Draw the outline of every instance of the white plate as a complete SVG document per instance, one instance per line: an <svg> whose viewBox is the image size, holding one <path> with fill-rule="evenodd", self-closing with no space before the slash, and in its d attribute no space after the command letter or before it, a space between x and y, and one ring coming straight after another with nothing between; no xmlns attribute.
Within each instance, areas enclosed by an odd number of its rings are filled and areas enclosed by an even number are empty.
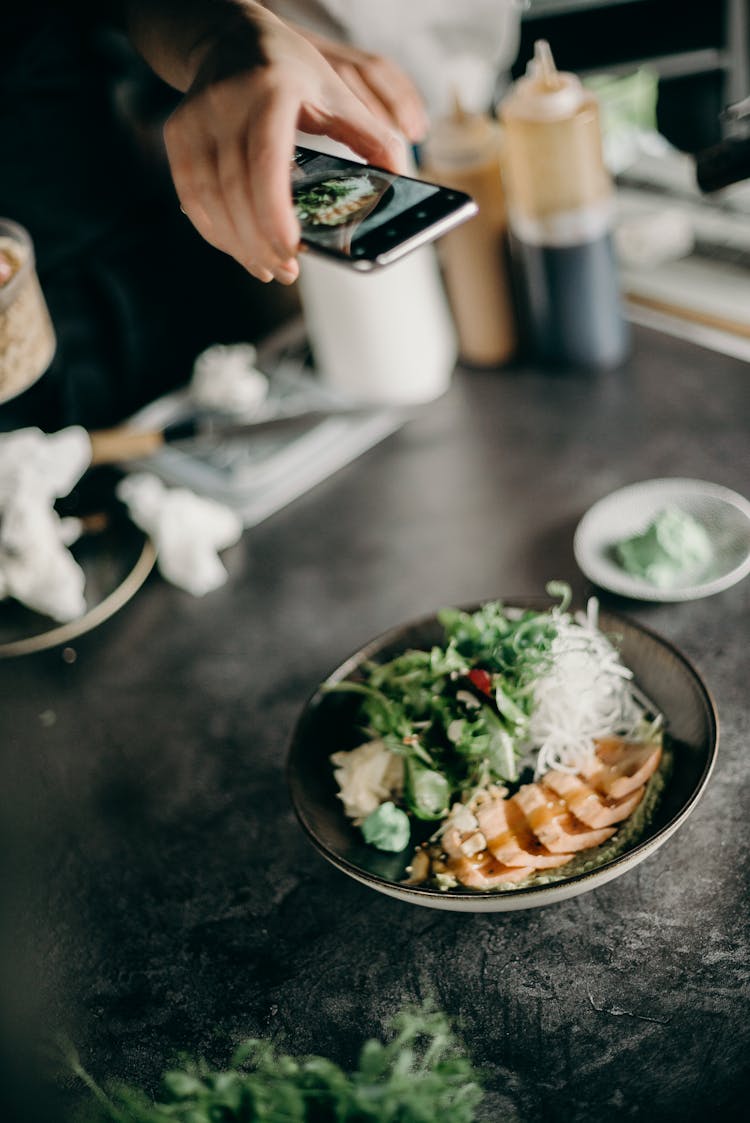
<svg viewBox="0 0 750 1123"><path fill-rule="evenodd" d="M150 540L130 520L115 516L102 532L82 536L72 547L73 556L84 571L86 610L81 617L57 625L50 619L14 601L3 601L0 605L0 659L26 655L71 642L106 621L128 602L142 586L155 564L156 552Z"/></svg>
<svg viewBox="0 0 750 1123"><path fill-rule="evenodd" d="M678 478L663 478L633 484L610 494L593 505L578 524L574 539L574 551L577 563L586 577L602 588L623 596L645 601L674 602L694 600L724 591L750 574L750 502L739 494L725 487L704 481ZM643 579L627 574L615 560L613 550L616 542L644 531L658 513L669 505L675 505L701 523L708 531L713 548L713 558L700 572L686 572L668 589L658 587Z"/></svg>

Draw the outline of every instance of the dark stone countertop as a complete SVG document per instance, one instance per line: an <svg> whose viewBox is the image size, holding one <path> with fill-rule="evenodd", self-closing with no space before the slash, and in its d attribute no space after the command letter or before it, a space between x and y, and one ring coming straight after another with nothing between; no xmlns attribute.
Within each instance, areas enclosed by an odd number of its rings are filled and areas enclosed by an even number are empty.
<svg viewBox="0 0 750 1123"><path fill-rule="evenodd" d="M750 368L742 362L642 329L627 368L599 376L548 374L527 367L499 373L460 372L449 393L376 448L246 535L225 557L231 580L202 601L167 586L156 573L117 616L74 643L75 661L65 662L59 649L0 662L0 735L4 816L17 877L6 881L16 923L4 926L3 973L11 984L4 1026L66 1027L96 1077L134 1080L149 1088L181 1049L221 1062L242 1036L271 1035L293 1052L322 1052L346 1065L401 1005L431 995L459 1022L470 1053L487 1074L486 1119L587 1123L608 1119L739 1119L748 1082L750 1047L747 786L750 580L698 603L650 606L601 597L675 643L699 667L717 703L722 728L719 760L706 794L689 820L658 852L634 870L594 891L546 909L491 915L453 914L412 907L374 893L325 863L300 831L287 798L283 766L291 729L304 702L327 672L370 637L401 621L451 603L542 592L549 578L568 579L580 597L588 590L573 560L572 531L592 502L628 482L665 475L695 477L750 492Z"/></svg>

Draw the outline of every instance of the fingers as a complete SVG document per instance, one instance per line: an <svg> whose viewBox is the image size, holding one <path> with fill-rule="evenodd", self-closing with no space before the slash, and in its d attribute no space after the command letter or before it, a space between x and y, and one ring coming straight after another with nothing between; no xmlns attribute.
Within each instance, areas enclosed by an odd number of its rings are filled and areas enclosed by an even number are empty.
<svg viewBox="0 0 750 1123"><path fill-rule="evenodd" d="M238 140L234 139L222 145L218 162L219 180L224 201L237 233L237 238L233 254L248 270L260 279L266 281L275 278L283 283L291 283L297 276L296 262L288 262L289 252L278 253L263 233L267 228L255 212L251 191L252 178L244 147Z"/></svg>
<svg viewBox="0 0 750 1123"><path fill-rule="evenodd" d="M214 247L230 253L236 236L219 188L215 165L217 160L212 146L202 139L197 142L190 132L170 118L165 125L164 137L173 180L181 208L202 236Z"/></svg>
<svg viewBox="0 0 750 1123"><path fill-rule="evenodd" d="M204 239L216 248L232 256L257 278L266 283L275 278L285 284L293 283L298 274L298 267L288 247L278 252L272 243L273 223L266 223L254 211L251 188L255 176L250 174L245 147L236 137L245 137L247 130L241 130L234 136L213 138L193 110L186 121L174 114L165 127L165 141L175 187L182 209ZM281 158L286 177L285 188L290 213L289 161ZM281 211L288 229L294 230L294 216L284 215L283 205ZM296 245L293 232L286 237Z"/></svg>
<svg viewBox="0 0 750 1123"><path fill-rule="evenodd" d="M361 97L360 91L362 87L369 93L365 103L375 113L374 105L379 108L379 114L394 123L413 143L423 139L427 131L428 121L423 102L416 88L404 72L397 66L381 56L363 54L357 66L349 64L342 69L337 67L338 72L347 85ZM352 70L356 79L352 84Z"/></svg>
<svg viewBox="0 0 750 1123"><path fill-rule="evenodd" d="M386 126L376 128L378 121L363 108L363 113L361 117L350 110L337 112L333 111L326 121L324 128L305 130L323 132L331 138L345 144L364 158L368 163L384 168L397 174L406 174L407 164L405 147L401 137L394 133Z"/></svg>
<svg viewBox="0 0 750 1123"><path fill-rule="evenodd" d="M343 81L378 118L399 129L414 144L425 137L429 124L423 100L415 85L402 69L386 57L366 52L352 45L332 41L297 25L296 31L319 51Z"/></svg>
<svg viewBox="0 0 750 1123"><path fill-rule="evenodd" d="M383 102L366 83L360 75L356 66L348 62L334 66L335 71L351 92L355 94L370 111L376 117L385 124L391 123L391 118L388 110Z"/></svg>
<svg viewBox="0 0 750 1123"><path fill-rule="evenodd" d="M406 153L403 139L387 124L373 115L360 99L351 92L340 78L331 69L329 85L318 105L302 105L297 123L303 131L315 134L323 134L348 146L370 163L387 169L397 174L403 174L407 169Z"/></svg>
<svg viewBox="0 0 750 1123"><path fill-rule="evenodd" d="M254 119L247 133L246 158L252 165L252 174L248 176L249 197L257 230L261 231L274 260L273 265L275 276L284 283L291 283L299 275L296 257L300 236L299 222L294 211L291 194L291 162L294 149L298 104L295 97L277 91L274 96L267 99L263 109Z"/></svg>

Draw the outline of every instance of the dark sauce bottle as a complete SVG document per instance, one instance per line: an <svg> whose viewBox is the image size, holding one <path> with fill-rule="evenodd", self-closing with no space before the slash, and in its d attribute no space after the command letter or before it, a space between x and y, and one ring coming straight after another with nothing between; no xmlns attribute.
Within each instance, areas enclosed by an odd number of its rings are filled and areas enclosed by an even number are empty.
<svg viewBox="0 0 750 1123"><path fill-rule="evenodd" d="M526 75L514 84L499 108L505 132L504 172L512 252L518 276L523 315L532 350L544 363L568 367L604 368L618 366L628 353L628 333L623 313L611 232L613 212L612 184L603 160L598 104L575 75L557 71L547 42L538 41Z"/></svg>

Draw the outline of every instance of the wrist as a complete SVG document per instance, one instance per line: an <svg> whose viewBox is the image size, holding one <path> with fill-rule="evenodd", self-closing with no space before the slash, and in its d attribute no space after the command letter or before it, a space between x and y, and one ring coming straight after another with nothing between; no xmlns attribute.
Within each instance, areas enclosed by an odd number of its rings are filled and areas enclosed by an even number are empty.
<svg viewBox="0 0 750 1123"><path fill-rule="evenodd" d="M195 41L186 57L185 71L189 78L187 89L193 91L265 65L268 60L262 45L263 21L257 15L258 4L243 4L240 11L228 13L225 18L205 28Z"/></svg>
<svg viewBox="0 0 750 1123"><path fill-rule="evenodd" d="M230 57L249 52L249 66L260 62L260 42L263 21L274 18L257 0L157 0L153 2L128 0L125 16L127 31L133 43L154 71L165 81L183 93L192 87L213 56L218 60L224 47ZM217 61L213 69L222 69Z"/></svg>

